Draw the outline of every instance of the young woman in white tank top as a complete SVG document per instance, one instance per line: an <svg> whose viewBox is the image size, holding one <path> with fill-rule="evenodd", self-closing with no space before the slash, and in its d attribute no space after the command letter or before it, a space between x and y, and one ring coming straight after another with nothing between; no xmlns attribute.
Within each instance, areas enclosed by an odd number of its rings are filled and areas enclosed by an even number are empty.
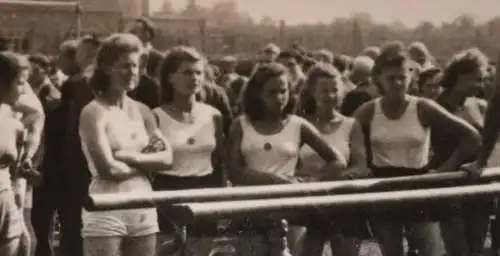
<svg viewBox="0 0 500 256"><path fill-rule="evenodd" d="M335 67L327 64L317 64L308 71L308 87L314 100L315 112L306 118L319 130L323 139L338 150L347 161L347 169L341 171L340 175L329 175L321 172L325 163L321 157L308 146L301 147L301 163L297 175L305 177L307 181L312 181L351 178L360 178L369 176L369 171L366 166L366 160L363 136L359 123L353 118L344 116L337 111L345 91L341 75ZM346 221L342 223L334 223L330 225L330 221L327 216L314 216L308 224L301 255L307 256L322 255L325 242L330 241L333 255L358 256L362 239L354 234L362 228L366 228L366 223L363 218ZM349 230L351 234L345 234L344 230Z"/></svg>
<svg viewBox="0 0 500 256"><path fill-rule="evenodd" d="M22 193L16 192L14 186L20 174L17 172L19 163L26 160L31 161L22 157L26 128L17 116L18 112L15 106L23 94L29 75L29 62L22 56L12 52L5 51L0 53L0 164L0 255L13 256L18 255L23 248L25 253L29 253L25 247L30 247L30 245L25 243L23 237L25 231L25 227L23 222L22 203Z"/></svg>
<svg viewBox="0 0 500 256"><path fill-rule="evenodd" d="M139 75L139 63L143 48L138 38L129 34L115 34L105 39L97 55L96 68L90 82L96 94L96 98L85 106L80 117L79 131L82 143L82 149L87 160L92 177L88 193L103 193L130 192L139 193L152 191L152 187L147 176L150 171L163 170L170 167L172 159L171 152L165 149L155 153L142 153L143 149L147 147L151 136L161 139L166 143L159 132L155 131L154 117L146 106L129 98L125 93L137 86ZM84 239L84 255L135 255L154 256L156 251L156 234L158 230L157 216L154 208L144 209L122 210L95 212L83 212L83 224L82 235Z"/></svg>
<svg viewBox="0 0 500 256"><path fill-rule="evenodd" d="M301 145L308 145L322 157L325 163L322 169L324 173L330 172L335 173L345 168L345 159L322 139L318 131L308 121L292 114L295 102L291 95L289 79L286 67L280 64L275 63L261 65L250 79L243 97L244 109L244 114L234 122L230 133L229 164L228 169L231 180L234 184L246 185L286 184L298 181L295 176ZM279 247L284 245L271 244L269 249L273 254L286 249ZM255 252L244 255L263 255L263 251ZM261 240L259 244L255 244L253 248L264 248ZM271 235L270 241L274 241Z"/></svg>
<svg viewBox="0 0 500 256"><path fill-rule="evenodd" d="M380 177L391 177L417 174L426 172L426 167L429 155L430 126L438 126L456 135L460 143L454 154L433 172L457 170L464 159L470 156L479 145L479 136L477 130L447 111L431 100L411 96L407 93L411 78L411 63L402 43L396 42L387 45L377 59L374 68L374 75L379 75L379 82L383 89L384 94L381 98L365 103L356 111L355 116L362 126L365 133L364 136L369 138L367 148L367 158L374 175ZM436 222L398 223L391 222L379 215L374 222L375 232L384 255L403 255L402 242L403 228L412 230L415 243L420 255L429 256L437 256L442 255L440 240L439 227ZM391 216L395 218L400 216Z"/></svg>
<svg viewBox="0 0 500 256"><path fill-rule="evenodd" d="M193 48L185 47L177 47L170 50L168 54L164 59L160 69L160 82L163 94L162 105L153 110L161 131L170 143L173 154L172 168L155 173L153 184L154 190L177 190L199 188L220 187L226 184L223 166L221 163L223 138L222 119L221 113L216 109L203 103L195 101L195 95L205 81L204 72L206 63L202 55ZM185 248L187 255L207 255L209 248L201 247L201 237L214 232L216 228L216 222L200 222L187 226L188 238ZM158 208L160 228L162 236L169 235L176 230L174 226L162 212L162 208Z"/></svg>
<svg viewBox="0 0 500 256"><path fill-rule="evenodd" d="M483 117L487 104L482 100L474 97L481 88L488 64L488 58L477 49L469 49L458 53L454 56L445 69L441 85L444 89L443 93L436 100L439 104L480 131L484 130ZM490 220L490 210L494 200L469 200L457 204L461 212L452 217L441 221L441 228L446 247L450 255L459 255L463 253L470 255L479 255L483 253ZM432 145L435 153L429 167L438 166L449 157L457 146L456 137L440 127L432 127ZM477 153L463 161L463 163L476 161Z"/></svg>

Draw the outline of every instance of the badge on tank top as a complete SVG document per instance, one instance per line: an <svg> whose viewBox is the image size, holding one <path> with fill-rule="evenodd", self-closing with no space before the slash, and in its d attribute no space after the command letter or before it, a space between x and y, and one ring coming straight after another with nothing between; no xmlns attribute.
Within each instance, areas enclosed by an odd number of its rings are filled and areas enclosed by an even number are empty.
<svg viewBox="0 0 500 256"><path fill-rule="evenodd" d="M137 139L138 135L137 132L133 132L132 134L131 132L130 138L133 140Z"/></svg>
<svg viewBox="0 0 500 256"><path fill-rule="evenodd" d="M264 149L264 150L268 151L272 150L272 145L268 142L266 142L263 147Z"/></svg>
<svg viewBox="0 0 500 256"><path fill-rule="evenodd" d="M189 137L187 140L187 144L189 145L193 145L195 143L195 139L193 137Z"/></svg>

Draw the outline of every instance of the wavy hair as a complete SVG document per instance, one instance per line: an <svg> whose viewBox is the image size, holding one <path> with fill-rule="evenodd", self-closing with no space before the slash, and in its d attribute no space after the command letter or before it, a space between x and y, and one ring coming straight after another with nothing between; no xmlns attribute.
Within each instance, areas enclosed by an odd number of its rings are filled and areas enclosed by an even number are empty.
<svg viewBox="0 0 500 256"><path fill-rule="evenodd" d="M30 66L29 62L26 57L16 53L9 51L2 51L0 54L0 89L4 92L10 91L15 80L24 70L29 70Z"/></svg>
<svg viewBox="0 0 500 256"><path fill-rule="evenodd" d="M263 88L270 79L282 76L287 74L289 87L291 83L288 69L284 65L277 63L270 63L268 64L263 64L259 66L254 74L249 79L246 89L243 94L243 112L248 116L251 121L262 120L267 110L262 100L261 95ZM296 100L293 96L293 91L289 88L289 100L283 111L282 115L285 116L290 114L295 110Z"/></svg>
<svg viewBox="0 0 500 256"><path fill-rule="evenodd" d="M101 45L96 54L95 68L89 82L91 87L95 93L101 93L109 89L111 83L108 70L123 54L136 53L140 53L144 50L141 41L135 35L124 33L115 33L103 40Z"/></svg>
<svg viewBox="0 0 500 256"><path fill-rule="evenodd" d="M449 90L453 88L456 84L459 76L465 74L469 74L477 71L486 72L489 63L487 57L477 48L471 48L460 52L454 55L446 66L443 72L443 76L442 80L441 85L445 90Z"/></svg>
<svg viewBox="0 0 500 256"><path fill-rule="evenodd" d="M204 61L205 63L205 58L196 49L192 47L182 46L178 46L169 50L163 59L159 69L159 78L162 94L162 103L168 103L172 102L174 93L174 87L170 81L170 76L178 71L179 68L183 62L191 62Z"/></svg>

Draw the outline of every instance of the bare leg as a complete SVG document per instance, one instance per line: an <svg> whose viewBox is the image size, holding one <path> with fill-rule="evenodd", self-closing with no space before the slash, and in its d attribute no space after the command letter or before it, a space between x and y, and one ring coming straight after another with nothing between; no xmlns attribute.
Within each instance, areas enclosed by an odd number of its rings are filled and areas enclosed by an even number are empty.
<svg viewBox="0 0 500 256"><path fill-rule="evenodd" d="M85 237L83 240L84 256L122 256L121 251L122 237ZM142 255L141 253L136 255Z"/></svg>
<svg viewBox="0 0 500 256"><path fill-rule="evenodd" d="M6 243L4 245L0 246L0 255L5 256L17 256L19 252L20 238L21 237L17 237L10 240Z"/></svg>
<svg viewBox="0 0 500 256"><path fill-rule="evenodd" d="M124 238L124 241L122 245L122 255L125 256L156 256L156 250L157 238L155 233L150 235Z"/></svg>

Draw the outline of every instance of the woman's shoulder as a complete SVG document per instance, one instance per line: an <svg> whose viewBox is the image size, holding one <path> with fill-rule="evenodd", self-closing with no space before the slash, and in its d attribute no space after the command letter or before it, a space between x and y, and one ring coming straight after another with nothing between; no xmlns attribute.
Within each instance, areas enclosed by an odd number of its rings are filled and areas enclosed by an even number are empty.
<svg viewBox="0 0 500 256"><path fill-rule="evenodd" d="M205 116L212 116L210 117L218 116L222 116L222 114L219 110L212 106L208 104L201 102L197 102L196 105L198 114Z"/></svg>
<svg viewBox="0 0 500 256"><path fill-rule="evenodd" d="M103 119L107 112L107 108L100 102L96 99L94 99L86 105L83 108L81 112L80 117L81 120L96 121Z"/></svg>
<svg viewBox="0 0 500 256"><path fill-rule="evenodd" d="M313 124L313 123L306 119L306 118L295 115L290 115L289 118L289 123L295 126L297 126L301 128L305 128L313 131L317 131L316 127Z"/></svg>

